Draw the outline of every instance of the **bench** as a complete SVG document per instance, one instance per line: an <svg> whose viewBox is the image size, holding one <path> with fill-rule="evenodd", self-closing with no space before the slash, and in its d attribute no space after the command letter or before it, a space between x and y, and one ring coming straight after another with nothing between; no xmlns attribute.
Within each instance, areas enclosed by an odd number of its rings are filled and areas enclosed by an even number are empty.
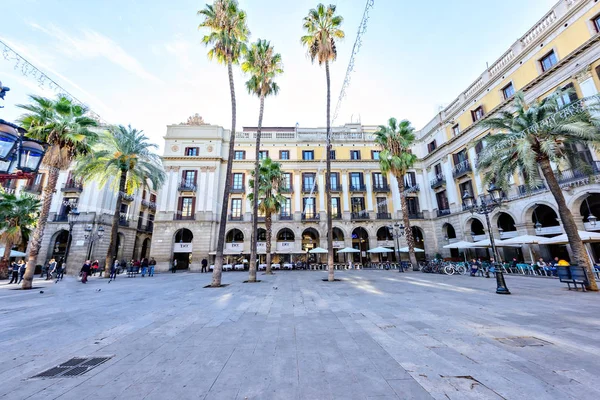
<svg viewBox="0 0 600 400"><path fill-rule="evenodd" d="M583 291L586 291L586 287L589 283L587 275L585 270L583 267L575 266L558 266L557 271L560 282L567 283L569 291L571 288L572 283L577 291L577 285L581 285Z"/></svg>

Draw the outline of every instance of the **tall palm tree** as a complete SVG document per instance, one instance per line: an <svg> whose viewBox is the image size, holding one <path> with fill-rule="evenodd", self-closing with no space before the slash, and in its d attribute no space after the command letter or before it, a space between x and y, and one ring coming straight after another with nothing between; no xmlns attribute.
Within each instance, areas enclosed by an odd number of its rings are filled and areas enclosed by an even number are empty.
<svg viewBox="0 0 600 400"><path fill-rule="evenodd" d="M38 217L41 202L33 196L25 195L18 196L11 194L0 192L0 243L4 245L4 252L0 262L0 278L6 278L10 255L12 247L27 241L30 235L32 227L35 227Z"/></svg>
<svg viewBox="0 0 600 400"><path fill-rule="evenodd" d="M254 43L246 54L245 60L242 65L242 71L250 74L250 79L245 83L249 94L258 96L260 100L260 105L256 140L255 163L254 176L259 175L260 159L259 161L262 124L264 109L264 101L266 96L279 94L279 87L274 80L276 76L283 73L280 53L275 53L273 48L268 41L259 39ZM251 247L251 258L249 268L249 282L256 282L256 254L258 218L258 185L253 187L253 201Z"/></svg>
<svg viewBox="0 0 600 400"><path fill-rule="evenodd" d="M271 249L272 227L272 214L279 212L283 204L286 200L279 190L283 177L283 173L281 169L281 164L277 162L273 162L269 157L261 161L259 172L259 184L255 185L255 179L250 179L250 187L254 189L248 196L251 201L257 200L259 211L265 215L266 239L266 256L267 260L266 274L271 274ZM252 170L252 177L257 175ZM254 196L258 192L258 198ZM253 235L256 236L256 228Z"/></svg>
<svg viewBox="0 0 600 400"><path fill-rule="evenodd" d="M600 132L598 122L592 119L588 112L567 113L562 111L567 106L561 99L565 93L560 91L544 99L527 103L522 92L516 94L513 104L514 112L503 111L498 116L481 121L482 126L496 130L496 134L489 135L482 140L485 145L478 158L478 169L484 172L484 183L494 182L498 187L506 189L515 172L521 173L527 187L532 188L540 185L542 176L558 206L559 215L570 244L575 261L586 270L589 281L590 290L598 291L593 269L578 233L578 229L572 214L566 203L563 192L557 180L557 173L553 169L552 164L591 171L591 167L583 162L577 152L577 145L596 147L600 141ZM548 120L550 116L553 123L541 123ZM535 130L529 129L536 126Z"/></svg>
<svg viewBox="0 0 600 400"><path fill-rule="evenodd" d="M405 182L404 178L408 170L413 166L417 159L416 155L412 154L410 149L415 140L414 129L409 121L403 120L399 124L395 118L390 118L387 126L381 124L378 130L375 134L375 143L381 147L379 162L382 172L386 174L390 171L396 178L400 195L402 215L405 228L405 235L409 251L409 258L414 270L418 266L414 249L414 239L409 217L405 189Z"/></svg>
<svg viewBox="0 0 600 400"><path fill-rule="evenodd" d="M152 151L159 146L150 142L146 135L130 126L126 127L121 125L112 127L100 134L99 140L90 153L80 159L75 166L74 175L86 180L97 180L100 187L111 183L115 189L119 189L113 215L112 225L105 265L105 277L110 277L110 268L117 254L117 240L121 206L124 195L129 194L150 182L153 188L161 187L166 177L160 156Z"/></svg>
<svg viewBox="0 0 600 400"><path fill-rule="evenodd" d="M336 10L336 5L330 5L326 7L321 3L314 9L310 9L308 15L304 19L303 27L307 34L301 37L301 43L307 47L309 56L312 62L317 60L320 65L325 64L327 92L326 113L326 186L325 190L326 200L327 230L328 252L328 281L334 281L333 256L332 223L330 182L331 170L331 132L330 105L331 101L330 90L330 78L329 63L335 61L337 57L336 40L340 40L344 38L345 34L340 28L344 18L335 14Z"/></svg>
<svg viewBox="0 0 600 400"><path fill-rule="evenodd" d="M232 167L234 155L236 116L236 103L232 65L238 63L242 54L246 48L245 44L250 33L246 23L246 13L239 8L237 0L215 0L212 5L207 4L205 8L197 12L204 19L198 28L207 28L210 32L203 37L203 43L210 48L208 55L209 60L216 59L219 64L227 64L230 89L232 114L232 126L230 136L229 152L226 170L226 177L222 203L215 261L211 286L216 287L221 286L221 280L223 260L223 251L225 240L225 234L231 182Z"/></svg>
<svg viewBox="0 0 600 400"><path fill-rule="evenodd" d="M60 96L55 100L33 95L30 95L31 104L17 106L27 111L19 120L21 126L28 131L27 136L50 145L42 162L48 170L48 181L43 191L42 206L37 226L29 243L29 257L22 285L22 289L31 289L35 267L49 213L53 195L55 193L59 172L68 168L73 160L88 153L97 138L97 134L91 130L99 124L90 117L86 107L75 103L66 97Z"/></svg>

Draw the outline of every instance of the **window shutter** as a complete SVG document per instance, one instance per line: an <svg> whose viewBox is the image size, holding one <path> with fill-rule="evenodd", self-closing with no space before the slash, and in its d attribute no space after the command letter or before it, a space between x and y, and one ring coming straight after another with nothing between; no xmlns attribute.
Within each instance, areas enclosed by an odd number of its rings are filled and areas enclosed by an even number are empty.
<svg viewBox="0 0 600 400"><path fill-rule="evenodd" d="M194 216L195 214L195 207L196 199L195 197L193 198L192 199L191 216Z"/></svg>
<svg viewBox="0 0 600 400"><path fill-rule="evenodd" d="M194 186L197 186L197 178L198 176L197 171L195 171L193 172L194 176L194 183L193 181Z"/></svg>
<svg viewBox="0 0 600 400"><path fill-rule="evenodd" d="M183 203L183 197L179 197L178 204L178 211L179 215L182 215Z"/></svg>

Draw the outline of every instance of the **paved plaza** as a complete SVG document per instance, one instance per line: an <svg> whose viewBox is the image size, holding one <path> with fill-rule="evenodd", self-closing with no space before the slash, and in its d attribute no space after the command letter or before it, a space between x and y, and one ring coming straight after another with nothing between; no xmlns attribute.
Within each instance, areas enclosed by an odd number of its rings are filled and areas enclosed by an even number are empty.
<svg viewBox="0 0 600 400"><path fill-rule="evenodd" d="M92 278L86 286L71 278L59 283L35 282L40 289L30 291L10 290L8 285L0 284L0 399L15 399L415 399L600 399L600 294L567 291L556 279L507 276L511 296L495 295L495 279L383 271L346 271L336 273L341 282L325 283L326 272L300 271L280 272L273 276L258 275L262 283L244 285L247 273L224 273L224 282L231 285L218 289L202 288L210 282L210 274L162 274L152 278L120 278L115 282ZM30 378L75 357L111 357L105 362L79 376L60 378Z"/></svg>

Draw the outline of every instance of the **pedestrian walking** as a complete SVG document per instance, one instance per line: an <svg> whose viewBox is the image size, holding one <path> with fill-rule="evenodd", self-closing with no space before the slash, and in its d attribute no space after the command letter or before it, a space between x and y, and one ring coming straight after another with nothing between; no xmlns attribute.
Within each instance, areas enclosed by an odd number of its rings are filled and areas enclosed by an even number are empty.
<svg viewBox="0 0 600 400"><path fill-rule="evenodd" d="M91 264L91 276L96 276L94 275L98 272L99 266L99 262L98 260L94 260Z"/></svg>
<svg viewBox="0 0 600 400"><path fill-rule="evenodd" d="M156 263L155 259L152 256L148 264L149 266L149 277L153 277L154 276L154 272Z"/></svg>
<svg viewBox="0 0 600 400"><path fill-rule="evenodd" d="M19 268L17 263L15 262L13 262L10 266L9 271L11 275L11 279L9 283L10 284L14 283L17 284L18 282L18 272Z"/></svg>
<svg viewBox="0 0 600 400"><path fill-rule="evenodd" d="M64 261L64 258L61 257L57 263L56 270L56 279L55 283L58 283L58 281L63 279L65 268L66 270L66 265Z"/></svg>
<svg viewBox="0 0 600 400"><path fill-rule="evenodd" d="M52 275L52 272L55 268L57 263L55 259L51 259L49 263L48 267L46 270L46 280L50 280Z"/></svg>
<svg viewBox="0 0 600 400"><path fill-rule="evenodd" d="M134 267L134 271L136 274L140 273L140 270L141 264L139 260L134 260L133 263Z"/></svg>
<svg viewBox="0 0 600 400"><path fill-rule="evenodd" d="M91 270L91 265L90 260L86 260L86 261L83 265L80 271L81 279L82 277L81 282L85 284L86 282L87 284L87 278Z"/></svg>
<svg viewBox="0 0 600 400"><path fill-rule="evenodd" d="M19 279L17 283L20 284L23 279L24 274L26 269L26 263L22 260L20 260L18 264L19 265L18 272Z"/></svg>
<svg viewBox="0 0 600 400"><path fill-rule="evenodd" d="M133 261L135 260L131 260L127 265L128 277L134 277L133 268Z"/></svg>
<svg viewBox="0 0 600 400"><path fill-rule="evenodd" d="M174 259L173 262L172 269L172 273L176 273L177 265L177 259Z"/></svg>
<svg viewBox="0 0 600 400"><path fill-rule="evenodd" d="M206 258L204 258L201 262L202 267L201 268L201 273L208 272L207 268L208 262Z"/></svg>
<svg viewBox="0 0 600 400"><path fill-rule="evenodd" d="M111 268L110 271L109 284L112 280L116 280L116 276L117 270L120 264L118 260L114 260L116 261L113 263Z"/></svg>
<svg viewBox="0 0 600 400"><path fill-rule="evenodd" d="M146 274L148 269L148 260L147 258L143 258L141 262L141 271L142 277L145 277Z"/></svg>

